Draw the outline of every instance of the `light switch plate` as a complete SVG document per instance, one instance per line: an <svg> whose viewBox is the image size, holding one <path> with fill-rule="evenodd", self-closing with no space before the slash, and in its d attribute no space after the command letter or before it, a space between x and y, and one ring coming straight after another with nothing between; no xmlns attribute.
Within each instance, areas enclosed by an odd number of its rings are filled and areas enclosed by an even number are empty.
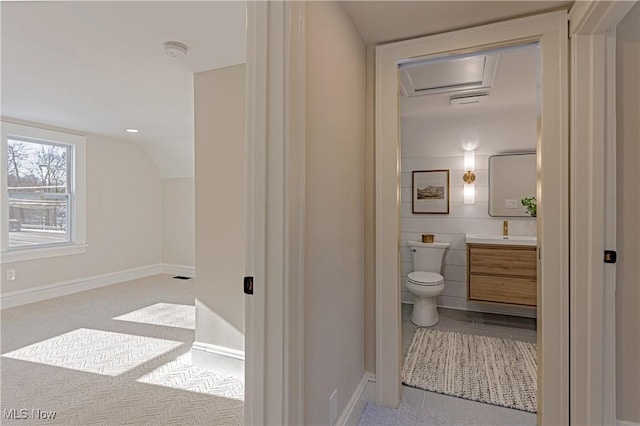
<svg viewBox="0 0 640 426"><path fill-rule="evenodd" d="M505 199L505 208L510 209L516 209L519 207L518 202L518 200L512 199Z"/></svg>

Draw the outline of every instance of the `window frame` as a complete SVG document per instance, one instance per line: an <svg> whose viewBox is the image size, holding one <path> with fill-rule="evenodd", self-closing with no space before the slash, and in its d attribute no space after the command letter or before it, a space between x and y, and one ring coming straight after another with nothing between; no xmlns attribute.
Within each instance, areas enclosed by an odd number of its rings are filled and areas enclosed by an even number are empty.
<svg viewBox="0 0 640 426"><path fill-rule="evenodd" d="M84 136L2 121L0 121L0 137L0 197L2 207L0 211L0 263L5 263L67 255L80 254L86 252L86 140ZM65 242L22 247L9 247L9 213L7 171L7 152L9 139L21 140L52 145L62 145L69 146L68 171L70 175L69 184L69 196L71 207L67 213L70 231L69 240Z"/></svg>

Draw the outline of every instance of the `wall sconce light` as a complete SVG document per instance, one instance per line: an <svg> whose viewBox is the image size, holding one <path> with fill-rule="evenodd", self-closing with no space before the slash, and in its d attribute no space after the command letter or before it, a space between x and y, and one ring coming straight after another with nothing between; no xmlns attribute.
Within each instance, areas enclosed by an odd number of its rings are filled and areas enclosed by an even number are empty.
<svg viewBox="0 0 640 426"><path fill-rule="evenodd" d="M473 172L475 169L475 150L468 150L464 152L464 167L465 173L463 176L463 181L465 182L463 195L464 199L464 204L475 204L475 184L474 184L476 176Z"/></svg>

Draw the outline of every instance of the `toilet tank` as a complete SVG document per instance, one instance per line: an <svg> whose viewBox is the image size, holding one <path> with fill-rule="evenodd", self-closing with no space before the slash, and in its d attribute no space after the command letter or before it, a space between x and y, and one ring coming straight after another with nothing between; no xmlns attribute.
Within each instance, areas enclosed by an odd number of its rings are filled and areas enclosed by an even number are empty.
<svg viewBox="0 0 640 426"><path fill-rule="evenodd" d="M449 246L449 243L438 242L430 243L424 243L416 241L408 241L408 246L412 252L413 264L413 271L431 272L442 273L442 269L445 252Z"/></svg>

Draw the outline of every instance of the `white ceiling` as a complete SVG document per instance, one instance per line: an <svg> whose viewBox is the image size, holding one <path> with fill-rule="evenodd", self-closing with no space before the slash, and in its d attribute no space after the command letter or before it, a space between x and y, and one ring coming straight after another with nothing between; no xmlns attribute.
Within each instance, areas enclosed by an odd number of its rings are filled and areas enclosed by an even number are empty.
<svg viewBox="0 0 640 426"><path fill-rule="evenodd" d="M347 1L342 4L358 28L363 39L369 44L375 44L411 38L469 27L562 8L569 8L574 1L555 1L549 0L528 1L524 0L508 1L450 1Z"/></svg>
<svg viewBox="0 0 640 426"><path fill-rule="evenodd" d="M163 177L193 176L193 73L246 62L246 5L245 1L103 2L4 2L0 3L1 14L2 116L41 123L140 143L154 161ZM570 1L364 1L342 3L367 43L377 43L436 33L568 6ZM161 43L170 40L186 43L190 48L188 58L176 62L164 54ZM141 129L139 134L126 134L123 129L131 127Z"/></svg>
<svg viewBox="0 0 640 426"><path fill-rule="evenodd" d="M495 75L490 88L458 92L454 91L411 97L400 96L400 112L403 117L429 115L433 117L454 117L464 115L470 115L485 114L487 109L498 110L522 105L536 107L538 80L538 50L537 45L529 45L516 48L494 51L486 55L488 57L493 56L497 57ZM450 97L463 93L477 93L475 92L489 93L487 99L482 104L467 106L450 106ZM465 66L458 61L450 61L452 67ZM453 70L449 69L447 74L454 74Z"/></svg>
<svg viewBox="0 0 640 426"><path fill-rule="evenodd" d="M193 73L246 62L246 5L245 1L223 2L1 2L2 116L87 132L140 143L153 159L163 177L193 176L194 151L193 110ZM163 43L170 40L179 41L189 46L189 55L182 61L172 59L163 52ZM125 133L124 128L138 128L139 134Z"/></svg>
<svg viewBox="0 0 640 426"><path fill-rule="evenodd" d="M461 106L450 106L450 97L462 92L454 91L411 97L400 96L400 113L402 117L403 156L428 157L459 156L466 144L471 144L478 154L485 155L509 152L532 152L536 147L535 128L538 111L537 100L538 87L539 50L536 44L523 46L478 53L482 57L496 57L495 77L490 87L479 90L463 91L462 93L482 92L489 94L488 98L480 104ZM453 68L466 67L466 63L453 59L440 64L433 71L443 71L447 74L457 74ZM431 72L430 64L426 63L421 67Z"/></svg>
<svg viewBox="0 0 640 426"><path fill-rule="evenodd" d="M536 113L537 60L536 47L501 54L488 101L478 106L450 107L449 102L452 93L435 94L408 98L400 96L400 109L402 117L403 147L403 157L458 156L465 143L476 143L482 138L482 145L477 147L477 152L482 155L503 152L507 145L509 152L530 151L535 145L535 130L523 136L522 129L535 126ZM349 1L342 4L356 25L366 43L377 44L450 31L563 8L569 9L573 1ZM420 135L430 135L426 142Z"/></svg>

